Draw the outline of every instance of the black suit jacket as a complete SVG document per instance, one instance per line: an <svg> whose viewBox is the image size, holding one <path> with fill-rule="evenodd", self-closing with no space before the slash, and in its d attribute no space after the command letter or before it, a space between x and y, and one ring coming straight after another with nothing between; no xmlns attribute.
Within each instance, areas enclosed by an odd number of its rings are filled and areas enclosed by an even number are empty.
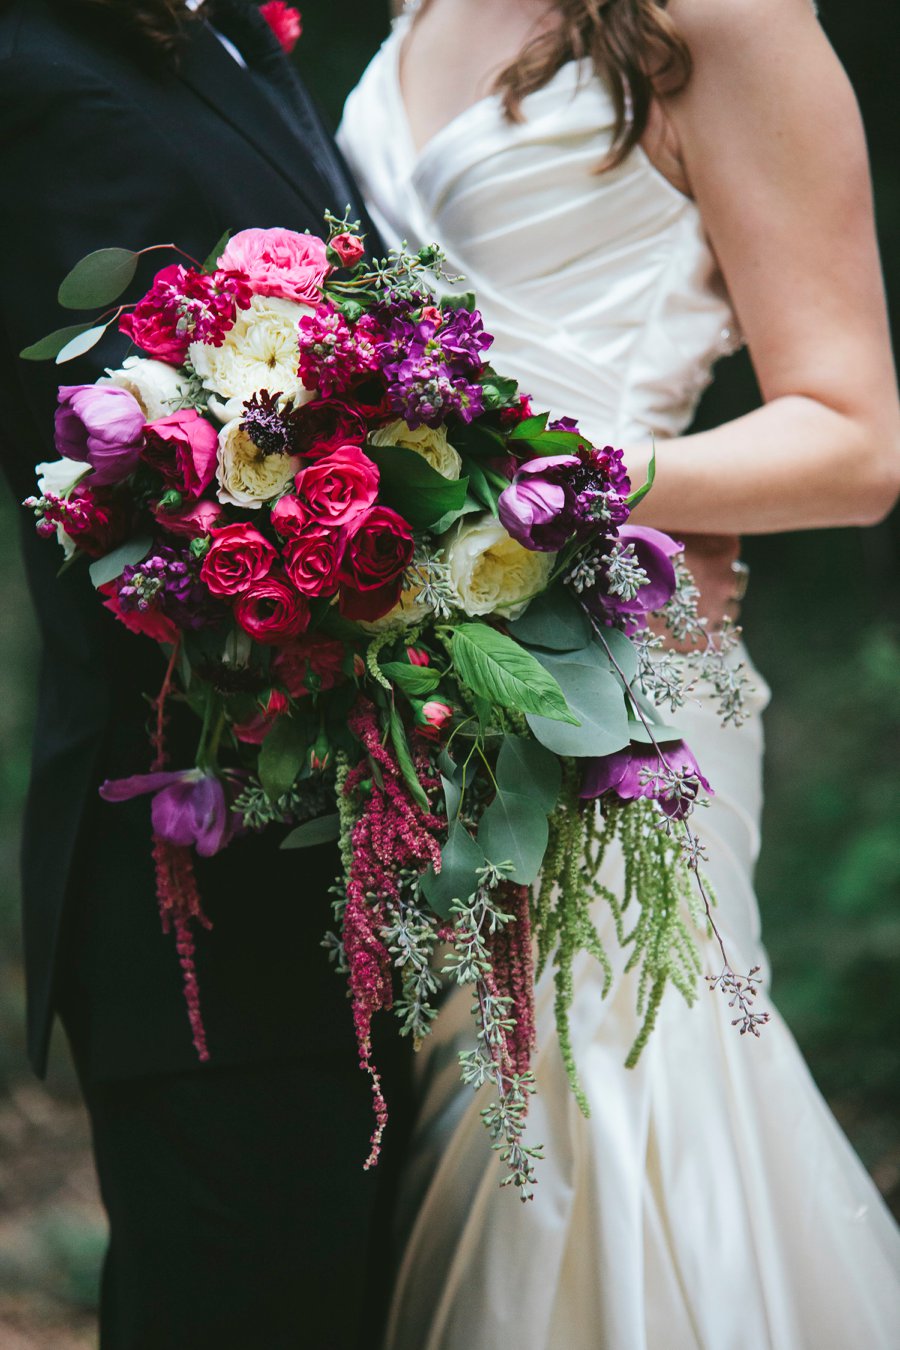
<svg viewBox="0 0 900 1350"><path fill-rule="evenodd" d="M258 225L320 230L324 209L361 211L340 154L253 4L219 0L215 22L249 60L242 71L205 24L194 23L178 64L160 59L100 12L39 0L15 0L0 15L0 448L5 475L19 500L34 490L34 463L51 457L56 384L95 380L104 366L120 364L128 345L115 334L87 357L63 368L23 363L15 355L23 346L68 321L54 299L61 276L87 251L112 244L135 248L170 241L203 258L223 232ZM82 565L57 578L60 555L53 544L39 539L23 510L22 547L43 641L33 772L24 830L23 880L30 1056L43 1072L54 1010L60 1006L76 1031L88 1074L107 1077L191 1068L196 1062L181 997L177 955L160 930L151 862L148 798L108 807L96 795L101 780L148 769L144 694L158 689L163 666L155 644L126 633L100 605ZM198 971L213 1063L232 1063L350 1046L349 1010L319 942L330 921L327 889L337 868L334 849L286 855L268 838L243 840L197 869L213 931L199 937ZM174 729L173 768L190 759L194 731ZM148 258L138 285L172 256Z"/></svg>

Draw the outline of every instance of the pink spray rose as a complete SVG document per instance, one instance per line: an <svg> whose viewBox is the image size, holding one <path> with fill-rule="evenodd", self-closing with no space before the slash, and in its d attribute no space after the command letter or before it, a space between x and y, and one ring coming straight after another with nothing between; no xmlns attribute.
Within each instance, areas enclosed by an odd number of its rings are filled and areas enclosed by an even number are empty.
<svg viewBox="0 0 900 1350"><path fill-rule="evenodd" d="M271 511L271 522L276 531L284 538L292 538L309 528L312 523L312 517L306 505L294 494L288 493L278 499Z"/></svg>
<svg viewBox="0 0 900 1350"><path fill-rule="evenodd" d="M344 531L317 524L313 524L289 541L284 548L285 570L298 591L307 596L331 595L338 589L338 572L344 548Z"/></svg>
<svg viewBox="0 0 900 1350"><path fill-rule="evenodd" d="M352 267L364 257L365 249L363 242L358 236L348 233L342 233L331 240L331 247L337 255L342 265L346 267Z"/></svg>
<svg viewBox="0 0 900 1350"><path fill-rule="evenodd" d="M276 551L259 531L247 524L233 524L211 531L212 543L203 561L200 576L213 595L228 598L244 593L268 576L277 558Z"/></svg>
<svg viewBox="0 0 900 1350"><path fill-rule="evenodd" d="M322 282L328 270L325 242L316 236L298 233L281 228L267 229L251 228L238 233L228 243L219 261L220 268L241 271L247 278L253 293L278 297L315 307L322 301Z"/></svg>
<svg viewBox="0 0 900 1350"><path fill-rule="evenodd" d="M364 514L375 503L379 481L378 467L356 446L348 445L317 461L296 475L295 482L298 494L303 498L311 516L323 524L333 526L346 526Z"/></svg>
<svg viewBox="0 0 900 1350"><path fill-rule="evenodd" d="M234 612L238 624L256 641L265 644L279 644L304 632L310 621L309 603L281 576L271 574L252 584L239 596Z"/></svg>
<svg viewBox="0 0 900 1350"><path fill-rule="evenodd" d="M176 490L187 500L197 500L214 477L217 461L218 435L214 427L194 409L187 409L157 420L146 427L146 441L142 457L146 463L161 473L167 488Z"/></svg>
<svg viewBox="0 0 900 1350"><path fill-rule="evenodd" d="M286 4L284 0L267 0L267 3L260 6L260 13L267 21L285 53L289 55L293 50L302 34L302 15L297 9Z"/></svg>
<svg viewBox="0 0 900 1350"><path fill-rule="evenodd" d="M265 704L259 706L256 714L245 722L233 725L233 731L238 740L250 744L261 744L279 716L290 711L287 697L280 690L270 690Z"/></svg>

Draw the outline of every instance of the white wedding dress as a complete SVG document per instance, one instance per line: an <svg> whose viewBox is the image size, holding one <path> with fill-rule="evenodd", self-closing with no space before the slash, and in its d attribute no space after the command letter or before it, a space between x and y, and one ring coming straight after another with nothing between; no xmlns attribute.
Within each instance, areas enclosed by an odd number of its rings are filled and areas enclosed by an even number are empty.
<svg viewBox="0 0 900 1350"><path fill-rule="evenodd" d="M900 1234L819 1094L789 1032L775 1012L759 1040L739 1036L724 998L703 988L693 1009L671 988L664 999L659 1023L635 1071L622 1066L637 1029L634 977L622 975L622 956L601 901L597 921L617 970L612 991L601 998L601 971L585 956L576 964L573 1045L592 1115L582 1116L568 1088L554 1029L552 978L537 986L537 1079L527 1137L546 1146L532 1203L498 1187L503 1171L478 1115L484 1102L459 1082L457 1052L471 1042L470 990L451 992L417 1061L418 1119L401 1194L397 1277L386 1350L886 1350L900 1345ZM610 173L594 174L611 132L612 104L602 85L570 64L525 102L526 121L509 125L493 96L476 103L416 153L400 96L397 62L406 22L401 19L347 103L340 140L386 242L440 243L478 297L498 371L516 376L539 408L574 417L600 446L678 435L685 427L716 358L734 343L735 322L695 205L662 177L639 148ZM694 818L707 847L720 924L735 971L766 964L752 879L760 835L763 681L753 672L754 693L742 728L723 729L708 702L691 706L676 717L717 794ZM611 858L602 878L608 887L622 885L619 862ZM715 950L701 942L706 971L718 974Z"/></svg>

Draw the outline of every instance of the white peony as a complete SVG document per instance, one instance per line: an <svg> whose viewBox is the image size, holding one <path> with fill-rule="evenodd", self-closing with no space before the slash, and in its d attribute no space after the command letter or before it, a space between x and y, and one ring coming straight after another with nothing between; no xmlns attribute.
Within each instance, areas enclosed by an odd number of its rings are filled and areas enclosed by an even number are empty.
<svg viewBox="0 0 900 1350"><path fill-rule="evenodd" d="M449 442L445 425L434 428L425 426L412 430L404 420L397 420L374 432L369 439L372 445L393 445L413 451L422 457L430 466L447 479L458 480L461 474L462 464L460 455Z"/></svg>
<svg viewBox="0 0 900 1350"><path fill-rule="evenodd" d="M242 427L242 418L238 417L226 424L219 433L217 464L218 498L221 502L249 508L259 508L263 502L281 494L301 467L301 458L278 453L264 454Z"/></svg>
<svg viewBox="0 0 900 1350"><path fill-rule="evenodd" d="M179 407L183 398L183 378L178 370L165 362L133 356L126 359L120 369L107 371L105 376L96 382L100 385L112 385L126 390L137 400L148 423L170 415Z"/></svg>
<svg viewBox="0 0 900 1350"><path fill-rule="evenodd" d="M303 403L315 396L302 386L298 374L299 357L298 324L302 315L313 312L307 307L278 297L254 295L248 308L240 311L236 321L220 347L199 343L190 344L189 358L204 387L216 397L210 401L210 407L221 420L231 420L239 414L245 401L265 388L272 395L281 394L297 405Z"/></svg>
<svg viewBox="0 0 900 1350"><path fill-rule="evenodd" d="M518 617L526 607L527 601L546 586L555 561L555 554L527 550L509 535L500 522L490 515L464 519L445 541L446 556L450 580L462 609L469 615L478 616L497 612L510 619Z"/></svg>

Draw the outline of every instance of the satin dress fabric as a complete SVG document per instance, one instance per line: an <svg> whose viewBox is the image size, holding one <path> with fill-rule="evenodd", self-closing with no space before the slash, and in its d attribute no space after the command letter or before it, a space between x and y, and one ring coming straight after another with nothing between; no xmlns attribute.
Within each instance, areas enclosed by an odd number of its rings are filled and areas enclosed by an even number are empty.
<svg viewBox="0 0 900 1350"><path fill-rule="evenodd" d="M604 1000L601 971L586 955L575 964L572 1045L591 1116L583 1117L567 1085L555 1031L552 974L537 983L536 1082L526 1140L545 1145L533 1201L523 1204L499 1184L504 1171L478 1115L486 1100L459 1083L458 1053L472 1046L471 990L450 991L416 1063L417 1124L404 1178L397 1230L398 1265L386 1350L888 1350L900 1343L900 1232L825 1104L765 987L758 1003L773 1013L759 1040L738 1034L725 998L702 987L692 1008L671 988L664 998L657 1027L635 1070L623 1065L638 1028L635 987L601 899L594 916L614 966L613 988ZM497 370L515 376L540 408L576 418L599 445L678 435L686 426L716 358L739 341L734 317L696 206L662 177L639 148L613 171L594 173L612 137L612 102L603 84L573 63L525 101L522 124L507 123L496 97L486 98L455 119L416 153L400 93L399 60L408 20L400 20L348 101L339 138L384 240L418 247L437 240L479 299ZM676 717L716 793L694 818L708 855L706 873L718 900L717 918L735 971L768 970L752 877L759 847L765 683L752 667L748 716L740 728L723 728L710 700L695 700ZM601 883L621 891L623 862L614 850L603 864ZM713 943L698 937L705 972L717 975L722 961Z"/></svg>

